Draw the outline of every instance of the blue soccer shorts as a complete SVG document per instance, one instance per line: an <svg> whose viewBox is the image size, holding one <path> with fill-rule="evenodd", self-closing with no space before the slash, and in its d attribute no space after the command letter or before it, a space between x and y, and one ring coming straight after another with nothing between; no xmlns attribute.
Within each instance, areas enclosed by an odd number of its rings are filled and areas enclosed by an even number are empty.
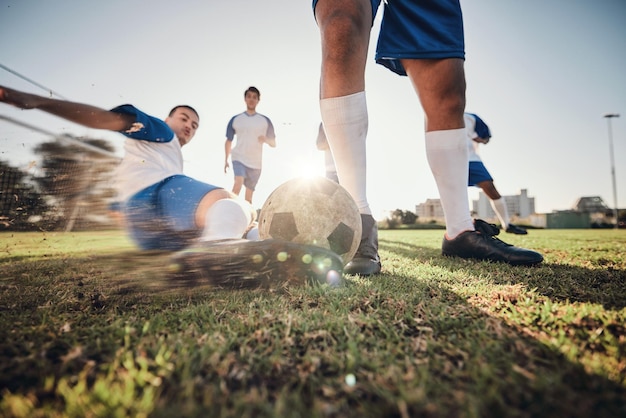
<svg viewBox="0 0 626 418"><path fill-rule="evenodd" d="M469 161L469 167L468 186L475 186L482 182L487 181L493 181L493 179L482 162L480 161Z"/></svg>
<svg viewBox="0 0 626 418"><path fill-rule="evenodd" d="M244 186L248 189L254 191L257 184L259 180L262 170L260 169L254 169L246 166L238 161L232 161L232 165L233 171L235 176L242 177L244 178Z"/></svg>
<svg viewBox="0 0 626 418"><path fill-rule="evenodd" d="M181 249L188 245L190 241L200 236L201 231L195 222L195 212L201 200L206 194L220 187L204 183L183 175L174 175L142 190L131 197L123 206L123 210L127 229L134 242L141 248L147 250L152 250L156 249L173 251Z"/></svg>
<svg viewBox="0 0 626 418"><path fill-rule="evenodd" d="M384 11L377 46L375 58L377 63L400 75L407 76L406 72L401 63L400 59L430 59L465 58L464 45L463 19L459 0L438 0L434 1L406 0L389 0L384 2ZM381 0L371 0L374 19ZM313 11L318 1L313 0Z"/></svg>

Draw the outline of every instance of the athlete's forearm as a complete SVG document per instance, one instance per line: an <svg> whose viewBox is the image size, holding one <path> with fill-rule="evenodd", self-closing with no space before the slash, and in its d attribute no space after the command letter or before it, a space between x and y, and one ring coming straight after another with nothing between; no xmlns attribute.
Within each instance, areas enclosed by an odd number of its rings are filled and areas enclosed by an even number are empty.
<svg viewBox="0 0 626 418"><path fill-rule="evenodd" d="M276 139L274 138L267 138L265 142L271 147L276 147Z"/></svg>
<svg viewBox="0 0 626 418"><path fill-rule="evenodd" d="M229 164L228 160L230 155L232 143L227 139L224 146L225 148L225 152L224 169L224 173L226 173L227 172L229 168Z"/></svg>
<svg viewBox="0 0 626 418"><path fill-rule="evenodd" d="M134 121L134 116L112 112L101 108L85 104L67 101L48 98L15 90L0 86L0 101L4 102L22 109L37 109L88 127L98 129L105 129L115 131L121 131L129 129Z"/></svg>
<svg viewBox="0 0 626 418"><path fill-rule="evenodd" d="M259 142L264 143L265 143L271 147L275 147L276 145L275 137L270 138L263 135L262 135L258 137Z"/></svg>
<svg viewBox="0 0 626 418"><path fill-rule="evenodd" d="M225 147L224 145L225 153L225 161L228 161L231 152L232 142L227 139L225 142Z"/></svg>

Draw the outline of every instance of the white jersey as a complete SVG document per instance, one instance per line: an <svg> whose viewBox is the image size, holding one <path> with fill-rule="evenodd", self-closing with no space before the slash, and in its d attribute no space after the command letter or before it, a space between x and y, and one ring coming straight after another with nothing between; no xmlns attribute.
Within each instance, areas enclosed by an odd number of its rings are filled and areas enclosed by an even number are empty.
<svg viewBox="0 0 626 418"><path fill-rule="evenodd" d="M116 181L119 198L124 201L145 188L173 175L183 174L183 160L180 143L177 139L164 143L156 143L132 139L126 139L124 145L125 155L116 172Z"/></svg>
<svg viewBox="0 0 626 418"><path fill-rule="evenodd" d="M150 116L129 105L125 105L111 110L121 113L128 113L136 116L136 122L130 130L121 133L128 137L124 144L125 155L116 172L116 185L120 201L125 201L138 192L160 181L173 175L183 174L183 158L180 144L173 132L164 121Z"/></svg>
<svg viewBox="0 0 626 418"><path fill-rule="evenodd" d="M264 143L258 140L258 136L265 136L268 138L275 138L274 128L271 120L267 117L259 113L250 114L244 112L231 118L227 126L226 135L227 140L233 141L236 135L236 144L231 150L231 160L238 161L250 169L262 169L262 155Z"/></svg>
<svg viewBox="0 0 626 418"><path fill-rule="evenodd" d="M465 130L467 138L467 143L469 159L470 162L482 161L478 153L478 148L480 143L473 140L475 138L480 138L489 139L491 135L489 128L477 115L469 113L464 113L465 126Z"/></svg>

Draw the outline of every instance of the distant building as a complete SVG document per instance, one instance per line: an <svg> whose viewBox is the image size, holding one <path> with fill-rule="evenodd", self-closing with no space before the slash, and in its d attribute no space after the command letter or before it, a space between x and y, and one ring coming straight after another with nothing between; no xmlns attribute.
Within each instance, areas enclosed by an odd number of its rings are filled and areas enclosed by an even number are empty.
<svg viewBox="0 0 626 418"><path fill-rule="evenodd" d="M591 227L591 219L589 213L585 213L576 211L568 210L570 211L557 211L543 215L544 223L542 227L550 229L585 229Z"/></svg>
<svg viewBox="0 0 626 418"><path fill-rule="evenodd" d="M603 201L599 196L588 196L579 198L571 208L567 210L556 210L551 213L541 215L537 215L530 221L534 226L552 229L565 229L588 228L611 227L614 223L613 211Z"/></svg>
<svg viewBox="0 0 626 418"><path fill-rule="evenodd" d="M527 190L522 188L520 195L507 196L503 196L509 213L511 217L520 218L528 218L535 213L535 201L534 197L528 197ZM427 199L426 202L416 205L415 213L420 221L444 221L444 214L440 199ZM479 218L492 221L497 222L497 218L491 206L489 198L481 191L479 193L479 199L472 202L472 212Z"/></svg>
<svg viewBox="0 0 626 418"><path fill-rule="evenodd" d="M577 213L586 218L588 224L584 227L607 227L615 224L613 210L607 206L600 196L587 196L585 197L580 197L569 211L555 211L553 216L559 215L566 216L571 213ZM569 223L568 223L566 227L570 227Z"/></svg>
<svg viewBox="0 0 626 418"><path fill-rule="evenodd" d="M611 209L603 201L601 197L597 196L590 196L588 197L580 197L575 203L572 209L579 212L588 213L601 213L605 214L611 212Z"/></svg>
<svg viewBox="0 0 626 418"><path fill-rule="evenodd" d="M527 189L522 189L519 195L502 196L506 204L508 212L511 217L522 218L527 218L535 213L535 197L528 197ZM472 201L472 210L478 218L485 219L497 219L496 215L491 206L490 200L481 190L479 193L479 199Z"/></svg>
<svg viewBox="0 0 626 418"><path fill-rule="evenodd" d="M415 212L418 217L418 220L422 222L431 221L444 221L444 214L440 199L427 199L424 203L416 205Z"/></svg>
<svg viewBox="0 0 626 418"><path fill-rule="evenodd" d="M535 198L528 196L527 189L522 189L519 195L503 196L510 216L517 222L537 228L559 229L564 228L588 228L609 227L615 224L613 210L607 206L599 196L580 197L570 209L541 214L535 213ZM445 221L443 210L440 199L428 199L423 203L416 205L415 212L420 222L436 221L441 222ZM472 210L475 217L495 223L499 222L491 206L490 199L480 190L478 200L472 200Z"/></svg>

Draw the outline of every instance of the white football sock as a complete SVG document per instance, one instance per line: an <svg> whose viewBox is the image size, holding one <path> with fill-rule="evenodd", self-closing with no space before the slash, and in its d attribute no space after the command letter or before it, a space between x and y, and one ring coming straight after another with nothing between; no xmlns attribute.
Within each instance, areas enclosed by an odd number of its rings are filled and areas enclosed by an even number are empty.
<svg viewBox="0 0 626 418"><path fill-rule="evenodd" d="M426 132L425 139L426 153L430 168L437 185L445 217L447 238L452 239L466 230L474 230L473 222L470 214L468 194L468 168L469 164L465 128Z"/></svg>
<svg viewBox="0 0 626 418"><path fill-rule="evenodd" d="M336 180L338 179L337 172L333 157L332 152L328 149L324 151L325 163L325 172L326 178L339 182Z"/></svg>
<svg viewBox="0 0 626 418"><path fill-rule="evenodd" d="M206 241L224 239L241 239L248 228L252 220L252 212L245 202L235 199L220 199L211 205L207 211L204 231L200 239Z"/></svg>
<svg viewBox="0 0 626 418"><path fill-rule="evenodd" d="M506 204L503 198L500 198L495 200L491 200L491 206L499 219L502 227L504 230L508 227L510 220Z"/></svg>
<svg viewBox="0 0 626 418"><path fill-rule="evenodd" d="M248 232L245 235L245 239L252 241L258 241L260 240L260 236L258 226L253 226L255 227L250 228Z"/></svg>
<svg viewBox="0 0 626 418"><path fill-rule="evenodd" d="M364 214L371 214L366 195L366 138L368 127L368 118L365 91L341 97L320 99L320 109L325 131L335 164L340 184L347 190L354 199L360 212Z"/></svg>

